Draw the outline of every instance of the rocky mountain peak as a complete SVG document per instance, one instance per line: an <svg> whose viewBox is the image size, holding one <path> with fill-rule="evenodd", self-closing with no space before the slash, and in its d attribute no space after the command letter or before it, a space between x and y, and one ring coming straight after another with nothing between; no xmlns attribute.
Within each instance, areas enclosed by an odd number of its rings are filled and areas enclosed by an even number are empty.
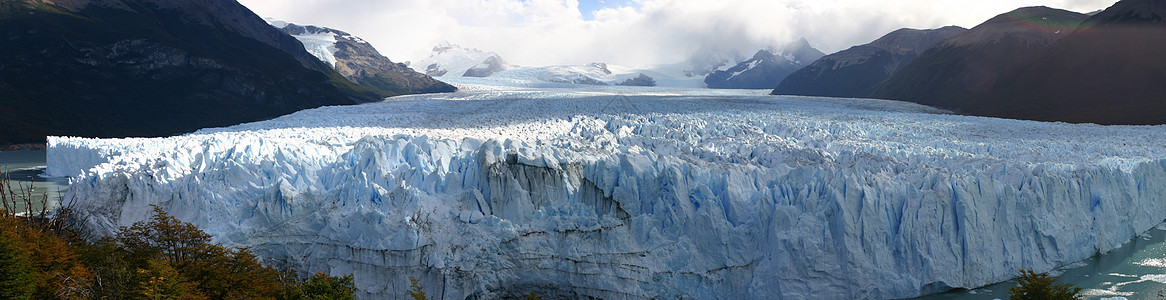
<svg viewBox="0 0 1166 300"><path fill-rule="evenodd" d="M343 31L331 28L308 25L301 25L275 20L268 20L271 25L297 38L314 55L331 66L341 75L350 81L365 87L397 94L443 92L452 92L456 88L410 69L407 65L395 63L381 54L369 43L360 38Z"/></svg>

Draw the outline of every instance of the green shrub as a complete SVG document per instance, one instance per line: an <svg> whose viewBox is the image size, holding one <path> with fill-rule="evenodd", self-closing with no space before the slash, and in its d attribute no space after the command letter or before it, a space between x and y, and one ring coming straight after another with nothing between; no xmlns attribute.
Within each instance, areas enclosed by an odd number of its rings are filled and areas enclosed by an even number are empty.
<svg viewBox="0 0 1166 300"><path fill-rule="evenodd" d="M1080 299L1076 296L1082 289L1069 284L1056 284L1056 279L1051 277L1046 273L1037 273L1031 270L1020 270L1021 276L1014 279L1020 286L1010 287L1010 299L1054 300L1069 299Z"/></svg>
<svg viewBox="0 0 1166 300"><path fill-rule="evenodd" d="M348 275L340 277L330 276L323 272L318 272L301 282L297 282L288 285L280 299L311 299L330 300L335 299L346 300L350 300L354 299L354 293L355 289L353 275Z"/></svg>
<svg viewBox="0 0 1166 300"><path fill-rule="evenodd" d="M28 253L8 238L6 232L0 232L0 299L30 299L34 291L35 285L35 275L29 263Z"/></svg>

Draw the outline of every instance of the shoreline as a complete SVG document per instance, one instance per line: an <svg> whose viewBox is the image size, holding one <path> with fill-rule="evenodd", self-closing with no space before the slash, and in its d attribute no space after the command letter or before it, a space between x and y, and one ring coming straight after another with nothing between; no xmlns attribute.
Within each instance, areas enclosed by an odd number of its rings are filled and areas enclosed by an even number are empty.
<svg viewBox="0 0 1166 300"><path fill-rule="evenodd" d="M27 143L23 144L12 144L0 145L0 151L18 151L41 150L47 150L47 143Z"/></svg>

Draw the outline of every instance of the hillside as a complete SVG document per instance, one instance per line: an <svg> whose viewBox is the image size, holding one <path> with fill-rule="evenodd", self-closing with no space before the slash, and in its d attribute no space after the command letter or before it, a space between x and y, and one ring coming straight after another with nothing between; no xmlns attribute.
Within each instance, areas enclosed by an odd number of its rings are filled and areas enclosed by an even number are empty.
<svg viewBox="0 0 1166 300"><path fill-rule="evenodd" d="M353 84L309 54L297 40L272 27L240 4L230 0L205 0L174 2L155 0L73 0L69 1L3 0L0 4L0 33L7 41L0 44L0 105L0 144L43 143L46 135L109 137L174 135L208 127L215 127L266 119L308 108L375 101L390 95Z"/></svg>
<svg viewBox="0 0 1166 300"><path fill-rule="evenodd" d="M1112 124L1166 124L1166 63L1166 20L1166 1L1124 0L1086 20L1079 29L1018 72L992 93L987 106L971 112L988 115L1039 120Z"/></svg>
<svg viewBox="0 0 1166 300"><path fill-rule="evenodd" d="M904 100L974 114L982 112L994 104L984 102L1004 76L1026 65L1034 58L1044 53L1059 39L1069 35L1088 16L1078 13L1045 7L1026 7L999 15L967 31L957 35L926 51L917 58L894 74L871 93L872 97L885 99Z"/></svg>
<svg viewBox="0 0 1166 300"><path fill-rule="evenodd" d="M412 70L406 65L394 62L379 53L371 44L360 38L336 29L313 26L304 26L283 22L276 22L272 24L301 41L309 52L333 68L348 80L363 87L374 89L386 94L407 94L445 92L453 92L457 88Z"/></svg>
<svg viewBox="0 0 1166 300"><path fill-rule="evenodd" d="M898 29L870 43L853 47L821 58L809 65L791 74L782 81L772 93L776 95L796 95L864 98L869 96L875 86L888 78L902 67L909 63L926 50L944 40L968 30L954 26L926 30L908 29Z"/></svg>

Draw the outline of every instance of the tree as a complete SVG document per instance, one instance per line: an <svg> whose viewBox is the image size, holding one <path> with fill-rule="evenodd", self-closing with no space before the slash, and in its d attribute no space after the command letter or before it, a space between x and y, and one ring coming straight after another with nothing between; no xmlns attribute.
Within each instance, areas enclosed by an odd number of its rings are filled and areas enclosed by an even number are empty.
<svg viewBox="0 0 1166 300"><path fill-rule="evenodd" d="M184 277L168 263L159 259L151 259L147 261L148 268L144 269L137 269L136 271L141 278L138 281L138 285L131 294L132 299L161 300L159 299L174 300L184 300L207 299L199 294L195 286Z"/></svg>
<svg viewBox="0 0 1166 300"><path fill-rule="evenodd" d="M331 276L323 272L318 272L301 282L290 283L287 288L279 298L284 299L302 299L319 300L332 299L350 300L354 299L355 286L352 274L340 277Z"/></svg>
<svg viewBox="0 0 1166 300"><path fill-rule="evenodd" d="M210 236L193 225L174 218L158 207L154 207L154 214L148 219L123 228L114 238L104 238L94 243L85 242L69 225L71 220L56 221L16 216L0 212L0 299L270 299L278 297L286 299L352 299L354 289L353 276L335 277L320 273L303 281L282 282L277 271L260 263L257 256L245 248L233 249L211 242ZM297 293L286 293L290 289Z"/></svg>
<svg viewBox="0 0 1166 300"><path fill-rule="evenodd" d="M428 300L426 294L423 290L423 287L419 284L419 280L409 276L410 283L411 281L410 287L410 291L407 293L415 300Z"/></svg>
<svg viewBox="0 0 1166 300"><path fill-rule="evenodd" d="M273 269L262 265L254 254L246 249L231 250L215 243L211 243L210 236L192 224L181 221L169 215L159 207L153 206L154 214L147 220L140 221L127 228L122 228L118 235L118 241L129 253L129 257L138 257L136 261L131 263L143 269L147 267L143 258L159 259L168 263L183 276L188 279L210 298L219 299L245 299L274 296L279 292L278 273Z"/></svg>
<svg viewBox="0 0 1166 300"><path fill-rule="evenodd" d="M1077 294L1083 289L1069 284L1055 284L1057 279L1049 277L1048 273L1037 273L1031 270L1020 270L1021 276L1014 279L1020 286L1010 287L1010 299L1052 300L1069 299L1078 299Z"/></svg>
<svg viewBox="0 0 1166 300"><path fill-rule="evenodd" d="M38 299L51 298L83 298L89 296L93 275L77 254L84 243L66 232L59 232L48 229L41 224L27 218L8 215L0 215L0 227L9 243L25 253L31 276L35 285L33 297Z"/></svg>
<svg viewBox="0 0 1166 300"><path fill-rule="evenodd" d="M130 227L123 227L118 234L119 243L134 256L141 257L151 257L160 256L172 263L180 265L193 261L196 256L206 251L206 247L211 244L211 237L192 224L181 221L171 216L157 206L153 206L153 214L150 219L137 222Z"/></svg>

